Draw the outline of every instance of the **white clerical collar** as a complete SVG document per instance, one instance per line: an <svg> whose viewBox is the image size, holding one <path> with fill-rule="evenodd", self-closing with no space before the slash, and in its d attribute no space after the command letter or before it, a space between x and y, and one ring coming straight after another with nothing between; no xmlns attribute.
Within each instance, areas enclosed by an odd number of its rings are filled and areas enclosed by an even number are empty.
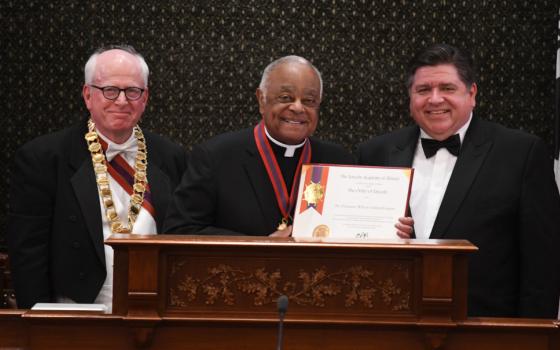
<svg viewBox="0 0 560 350"><path fill-rule="evenodd" d="M459 134L461 142L461 144L463 143L466 132L472 120L472 110L471 113L467 122L459 129L457 133ZM433 139L433 137L429 136L421 127L420 132L420 139L424 138Z"/></svg>
<svg viewBox="0 0 560 350"><path fill-rule="evenodd" d="M104 140L107 144L107 149L105 153L107 161L111 161L117 154L122 154L126 159L130 161L134 160L136 154L137 148L137 140L133 131L130 136L123 144L118 144L112 141L104 135L96 128L96 131L100 138Z"/></svg>
<svg viewBox="0 0 560 350"><path fill-rule="evenodd" d="M277 145L286 149L284 155L286 157L293 157L295 153L296 150L304 145L306 141L306 139L301 143L297 145L291 145L285 144L273 138L269 133L265 126L265 132L269 140L270 140Z"/></svg>

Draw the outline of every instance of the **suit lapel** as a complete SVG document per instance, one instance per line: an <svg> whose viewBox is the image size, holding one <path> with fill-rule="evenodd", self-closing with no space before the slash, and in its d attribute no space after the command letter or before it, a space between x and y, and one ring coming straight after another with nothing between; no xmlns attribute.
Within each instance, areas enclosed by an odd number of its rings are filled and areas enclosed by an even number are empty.
<svg viewBox="0 0 560 350"><path fill-rule="evenodd" d="M403 167L408 167L412 166L415 150L418 142L419 132L420 129L416 126L411 126L404 129L403 128L403 132L396 141L395 144L390 152L388 164L392 166Z"/></svg>
<svg viewBox="0 0 560 350"><path fill-rule="evenodd" d="M86 131L86 127L76 129L72 136L72 144L70 152L70 166L76 170L71 179L72 186L84 218L87 229L101 263L105 266L104 242L99 197L93 168L90 156L87 150L87 144L83 137Z"/></svg>
<svg viewBox="0 0 560 350"><path fill-rule="evenodd" d="M391 150L389 156L388 164L392 166L408 167L412 166L412 162L414 159L414 152L418 143L418 135L420 135L420 129L416 126L409 126L403 130L402 134L399 134L394 146Z"/></svg>
<svg viewBox="0 0 560 350"><path fill-rule="evenodd" d="M481 122L477 118L473 117L462 146L461 152L457 160L441 203L440 208L431 233L430 238L442 238L464 199L467 195L475 178L481 167L492 145L492 140L486 133Z"/></svg>
<svg viewBox="0 0 560 350"><path fill-rule="evenodd" d="M151 192L153 205L155 209L155 220L158 232L162 232L163 227L162 227L169 202L170 195L173 191L170 187L170 181L167 174L162 171L157 161L157 157L153 157L153 162L148 155L148 166L147 170L149 187ZM149 154L157 154L153 147L147 138L147 147Z"/></svg>
<svg viewBox="0 0 560 350"><path fill-rule="evenodd" d="M399 135L394 145L390 151L388 162L387 164L391 166L404 167L412 167L415 152L418 141L420 130L418 126L414 125L406 128ZM412 216L410 206L410 202L407 206L407 216Z"/></svg>

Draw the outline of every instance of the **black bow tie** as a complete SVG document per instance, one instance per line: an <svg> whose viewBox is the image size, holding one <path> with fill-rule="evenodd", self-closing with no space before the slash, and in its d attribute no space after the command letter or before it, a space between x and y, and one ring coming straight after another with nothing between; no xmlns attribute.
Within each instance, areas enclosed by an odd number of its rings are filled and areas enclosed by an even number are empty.
<svg viewBox="0 0 560 350"><path fill-rule="evenodd" d="M455 134L446 139L442 141L439 141L432 139L421 138L422 146L426 158L430 158L436 154L439 149L443 147L447 149L452 155L458 156L459 154L461 144L459 135Z"/></svg>

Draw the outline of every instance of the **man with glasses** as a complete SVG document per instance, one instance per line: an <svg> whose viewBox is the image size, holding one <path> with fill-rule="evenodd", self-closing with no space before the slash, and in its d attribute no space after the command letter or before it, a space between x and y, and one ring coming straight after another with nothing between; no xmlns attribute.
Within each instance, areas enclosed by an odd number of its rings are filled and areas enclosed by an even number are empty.
<svg viewBox="0 0 560 350"><path fill-rule="evenodd" d="M265 69L256 95L262 120L253 127L239 131L220 135L196 147L193 151L189 168L174 195L164 229L166 233L276 236L285 237L291 234L297 184L302 163L329 163L350 164L354 162L353 157L340 146L311 137L317 126L322 95L322 80L319 71L306 59L296 56L285 56L271 63ZM403 219L408 226L398 223L397 230L412 231L411 218Z"/></svg>
<svg viewBox="0 0 560 350"><path fill-rule="evenodd" d="M18 308L28 308L39 302L104 303L111 309L113 250L102 242L113 233L153 234L161 231L171 195L188 163L186 153L181 147L160 136L141 130L138 124L147 104L149 70L144 58L130 46L112 46L99 49L91 56L85 66L85 82L82 93L86 106L90 113L89 118L72 127L53 134L40 137L24 145L16 154L12 182L8 220L7 239Z"/></svg>

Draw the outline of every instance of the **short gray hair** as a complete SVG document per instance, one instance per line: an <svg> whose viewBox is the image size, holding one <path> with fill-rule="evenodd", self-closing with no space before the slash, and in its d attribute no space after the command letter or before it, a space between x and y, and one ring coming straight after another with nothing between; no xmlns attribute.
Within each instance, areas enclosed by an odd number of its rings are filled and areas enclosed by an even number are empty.
<svg viewBox="0 0 560 350"><path fill-rule="evenodd" d="M302 57L295 55L290 55L279 58L272 62L264 69L259 87L259 88L263 93L266 97L266 89L269 82L269 77L272 71L273 71L279 66L283 64L294 63L298 63L306 65L313 69L317 76L319 80L320 84L320 93L319 97L322 97L323 87L323 83L321 74L319 70L310 62L306 59Z"/></svg>
<svg viewBox="0 0 560 350"><path fill-rule="evenodd" d="M144 81L145 86L149 86L148 85L149 68L143 56L139 53L130 45L108 45L99 48L91 55L85 65L84 70L84 74L85 84L91 84L93 80L93 75L95 71L98 56L102 53L111 50L119 50L124 51L131 54L136 57L139 61L141 70L142 77Z"/></svg>

